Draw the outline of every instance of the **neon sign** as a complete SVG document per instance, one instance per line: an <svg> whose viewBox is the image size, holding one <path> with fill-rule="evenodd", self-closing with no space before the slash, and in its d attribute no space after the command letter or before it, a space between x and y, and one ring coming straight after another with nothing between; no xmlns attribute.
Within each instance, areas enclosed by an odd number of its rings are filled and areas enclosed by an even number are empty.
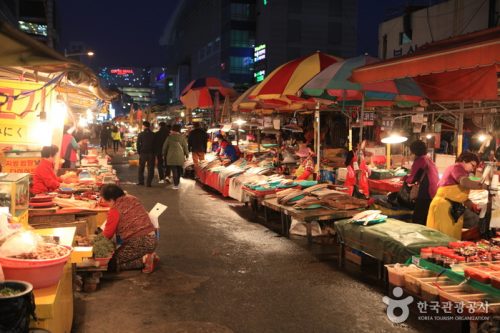
<svg viewBox="0 0 500 333"><path fill-rule="evenodd" d="M111 74L122 75L134 74L134 71L131 69L122 69L118 68L120 69L111 69L110 72Z"/></svg>
<svg viewBox="0 0 500 333"><path fill-rule="evenodd" d="M266 44L260 44L254 48L254 62L257 62L265 59L266 57Z"/></svg>
<svg viewBox="0 0 500 333"><path fill-rule="evenodd" d="M255 82L260 82L264 80L265 76L265 70L260 70L254 73Z"/></svg>

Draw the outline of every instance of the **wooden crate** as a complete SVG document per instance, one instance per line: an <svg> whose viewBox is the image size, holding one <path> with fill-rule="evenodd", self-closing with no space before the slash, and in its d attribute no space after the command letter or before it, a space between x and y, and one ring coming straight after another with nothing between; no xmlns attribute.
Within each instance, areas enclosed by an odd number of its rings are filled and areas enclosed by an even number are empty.
<svg viewBox="0 0 500 333"><path fill-rule="evenodd" d="M63 227L76 227L76 233L74 234L81 236L87 236L88 234L87 221L85 220L75 220L77 221L63 222L46 222L34 223L30 223L30 226L36 229L56 228Z"/></svg>

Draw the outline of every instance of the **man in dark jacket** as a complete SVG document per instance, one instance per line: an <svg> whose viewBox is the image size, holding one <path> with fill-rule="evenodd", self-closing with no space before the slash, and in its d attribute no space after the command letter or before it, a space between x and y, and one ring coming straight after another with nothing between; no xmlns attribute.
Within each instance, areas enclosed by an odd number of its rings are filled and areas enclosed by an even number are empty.
<svg viewBox="0 0 500 333"><path fill-rule="evenodd" d="M154 175L155 156L154 147L154 140L155 136L150 128L150 124L148 121L144 121L143 124L144 130L138 135L137 142L137 151L139 155L138 185L144 185L144 169L147 162L148 168L148 172L146 184L147 187L151 187L152 180Z"/></svg>
<svg viewBox="0 0 500 333"><path fill-rule="evenodd" d="M155 134L154 148L159 178L159 183L162 184L165 182L164 158L162 152L163 145L165 141L168 136L170 131L167 127L165 122L159 122L159 130Z"/></svg>
<svg viewBox="0 0 500 333"><path fill-rule="evenodd" d="M189 133L188 140L188 147L192 154L193 162L195 166L198 166L199 161L204 159L207 148L208 135L205 130L201 128L199 123L195 122L193 125L194 129Z"/></svg>

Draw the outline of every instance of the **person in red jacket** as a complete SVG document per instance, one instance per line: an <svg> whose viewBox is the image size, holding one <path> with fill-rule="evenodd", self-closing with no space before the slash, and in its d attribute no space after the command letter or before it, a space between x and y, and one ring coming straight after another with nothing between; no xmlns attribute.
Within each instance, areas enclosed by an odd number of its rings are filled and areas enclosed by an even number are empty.
<svg viewBox="0 0 500 333"><path fill-rule="evenodd" d="M36 168L34 172L33 179L33 184L30 190L32 194L38 194L43 193L52 192L58 189L61 181L59 177L56 176L54 169L55 161L55 157L59 150L57 146L54 145L50 146L45 146L42 148L41 155L42 158L39 164Z"/></svg>

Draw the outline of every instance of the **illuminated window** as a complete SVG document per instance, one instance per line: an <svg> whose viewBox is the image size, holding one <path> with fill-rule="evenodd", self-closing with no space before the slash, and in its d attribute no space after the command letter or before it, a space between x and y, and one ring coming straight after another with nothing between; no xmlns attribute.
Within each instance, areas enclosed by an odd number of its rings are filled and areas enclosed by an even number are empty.
<svg viewBox="0 0 500 333"><path fill-rule="evenodd" d="M252 47L255 43L254 33L250 31L244 30L231 30L230 35L230 46L233 47Z"/></svg>
<svg viewBox="0 0 500 333"><path fill-rule="evenodd" d="M234 20L246 21L251 20L254 15L254 8L251 4L237 3L231 3L231 19Z"/></svg>
<svg viewBox="0 0 500 333"><path fill-rule="evenodd" d="M19 21L19 26L20 30L26 33L36 35L47 36L47 25L43 24L32 23L32 22Z"/></svg>
<svg viewBox="0 0 500 333"><path fill-rule="evenodd" d="M239 74L248 74L252 72L252 68L253 60L251 57L230 57L230 73Z"/></svg>

